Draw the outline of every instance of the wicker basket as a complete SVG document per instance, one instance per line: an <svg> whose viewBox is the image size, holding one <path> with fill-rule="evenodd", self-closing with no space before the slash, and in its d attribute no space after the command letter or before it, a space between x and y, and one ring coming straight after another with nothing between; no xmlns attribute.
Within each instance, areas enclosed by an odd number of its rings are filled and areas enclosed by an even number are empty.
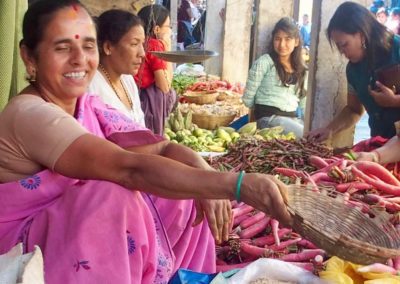
<svg viewBox="0 0 400 284"><path fill-rule="evenodd" d="M319 192L315 192L309 186L289 186L289 210L293 215L294 222L293 227L299 234L308 239L331 255L335 255L343 259L359 264L369 264L378 262L383 263L389 259L400 255L400 234L391 224L389 220L390 215L385 212L370 209L368 213L363 213L360 208L345 204L343 195L331 189L319 188Z"/></svg>
<svg viewBox="0 0 400 284"><path fill-rule="evenodd" d="M200 104L198 105L209 104L214 104L216 101L219 94L218 92L198 91L200 92L187 92L183 94L183 96L189 103Z"/></svg>
<svg viewBox="0 0 400 284"><path fill-rule="evenodd" d="M226 126L230 124L233 120L235 118L236 114L232 114L221 116L212 115L200 114L193 113L192 116L192 122L196 124L200 128L212 130L217 128L220 126Z"/></svg>

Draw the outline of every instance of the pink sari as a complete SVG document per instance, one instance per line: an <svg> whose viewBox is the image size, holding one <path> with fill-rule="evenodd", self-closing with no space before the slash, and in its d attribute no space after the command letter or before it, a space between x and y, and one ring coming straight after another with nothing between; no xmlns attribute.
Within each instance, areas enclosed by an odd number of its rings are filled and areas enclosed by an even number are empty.
<svg viewBox="0 0 400 284"><path fill-rule="evenodd" d="M146 196L136 191L130 191L116 184L104 181L71 179L52 172L47 169L30 177L14 182L0 184L0 253L4 253L17 242L22 241L26 251L32 251L34 245L40 245L44 255L46 283L166 283L177 268L184 267L193 268L200 271L215 270L215 254L210 250L212 241L206 222L194 228L182 223L189 222L194 218L192 201L176 201ZM123 115L105 106L97 97L88 95L80 98L75 118L93 134L107 139L124 147L155 143L163 139L133 123ZM201 239L201 244L198 248L196 239ZM213 257L211 266L209 257ZM170 217L176 218L174 223ZM173 242L171 247L169 239Z"/></svg>

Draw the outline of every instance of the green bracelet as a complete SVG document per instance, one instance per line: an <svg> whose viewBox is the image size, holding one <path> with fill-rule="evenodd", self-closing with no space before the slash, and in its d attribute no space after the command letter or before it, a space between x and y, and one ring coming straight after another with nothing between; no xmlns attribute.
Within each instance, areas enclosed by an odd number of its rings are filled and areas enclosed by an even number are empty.
<svg viewBox="0 0 400 284"><path fill-rule="evenodd" d="M236 198L237 202L240 202L241 184L242 184L243 177L245 173L245 171L241 170L238 176L238 177L236 185Z"/></svg>

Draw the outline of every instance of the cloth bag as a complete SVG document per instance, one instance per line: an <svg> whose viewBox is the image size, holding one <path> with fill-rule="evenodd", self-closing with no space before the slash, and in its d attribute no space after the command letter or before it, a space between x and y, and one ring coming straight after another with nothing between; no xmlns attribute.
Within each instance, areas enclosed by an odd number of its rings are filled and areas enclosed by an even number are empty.
<svg viewBox="0 0 400 284"><path fill-rule="evenodd" d="M20 243L15 246L8 252L6 254L0 255L0 283L14 284L44 284L44 276L43 261L42 254L40 249L37 245L32 253L23 254L23 250L22 243Z"/></svg>

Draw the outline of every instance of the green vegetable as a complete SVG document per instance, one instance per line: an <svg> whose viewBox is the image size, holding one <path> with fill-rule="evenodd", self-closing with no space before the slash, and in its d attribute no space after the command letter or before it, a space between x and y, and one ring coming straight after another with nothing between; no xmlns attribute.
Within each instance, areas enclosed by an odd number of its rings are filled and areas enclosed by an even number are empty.
<svg viewBox="0 0 400 284"><path fill-rule="evenodd" d="M190 86L194 83L196 82L196 78L193 76L179 74L173 76L172 84L172 88L176 91L178 95L182 95L187 89Z"/></svg>

